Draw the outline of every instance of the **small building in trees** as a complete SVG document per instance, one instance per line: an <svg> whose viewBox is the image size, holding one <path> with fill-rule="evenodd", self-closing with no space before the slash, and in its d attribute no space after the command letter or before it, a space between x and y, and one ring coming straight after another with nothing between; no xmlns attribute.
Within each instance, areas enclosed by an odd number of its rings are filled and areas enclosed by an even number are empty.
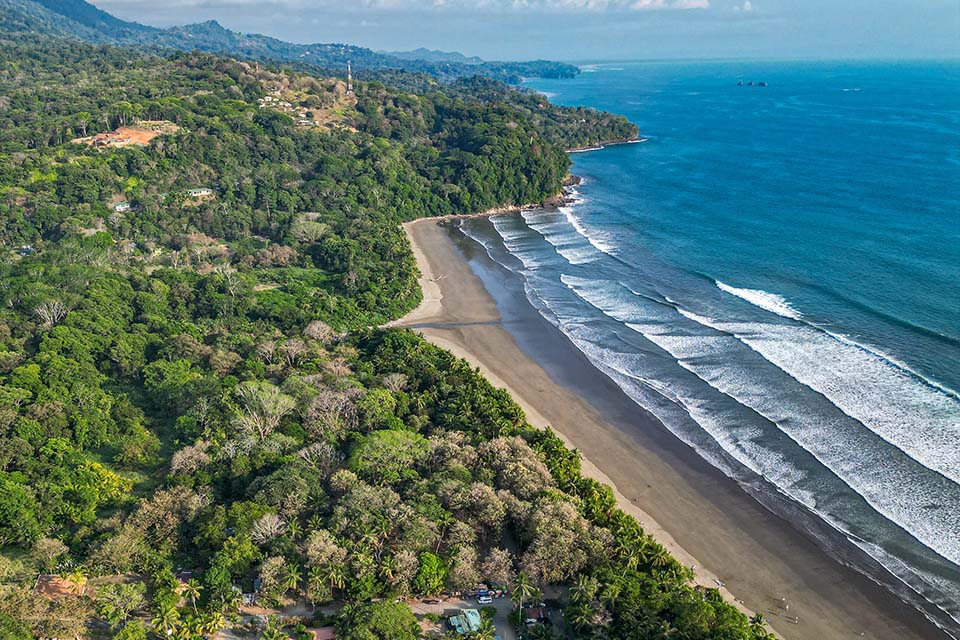
<svg viewBox="0 0 960 640"><path fill-rule="evenodd" d="M476 609L463 609L459 615L453 616L449 619L450 626L460 635L466 635L471 634L479 630L481 625L481 617L479 613Z"/></svg>
<svg viewBox="0 0 960 640"><path fill-rule="evenodd" d="M546 608L541 604L540 606L523 609L522 618L527 625L532 625L544 622L547 618Z"/></svg>

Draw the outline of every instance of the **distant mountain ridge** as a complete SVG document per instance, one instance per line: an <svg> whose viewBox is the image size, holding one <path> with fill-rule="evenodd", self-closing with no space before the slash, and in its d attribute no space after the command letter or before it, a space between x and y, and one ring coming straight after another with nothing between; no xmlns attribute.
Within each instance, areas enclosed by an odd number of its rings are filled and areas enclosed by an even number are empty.
<svg viewBox="0 0 960 640"><path fill-rule="evenodd" d="M472 64L481 64L485 61L478 56L467 56L459 52L449 52L437 50L433 50L421 47L414 50L406 51L384 51L378 52L385 55L406 60L420 60L434 62L448 62Z"/></svg>
<svg viewBox="0 0 960 640"><path fill-rule="evenodd" d="M198 50L257 60L279 62L293 62L331 69L345 69L348 59L357 71L396 69L405 71L429 73L442 79L481 75L509 82L517 82L523 77L570 78L580 71L573 65L541 60L525 62L489 62L455 53L440 52L423 49L395 54L374 51L364 47L335 43L295 44L260 34L244 34L227 29L214 20L193 24L162 29L120 19L84 0L0 0L0 33L15 34L27 33L70 38L96 43L155 46L183 50Z"/></svg>

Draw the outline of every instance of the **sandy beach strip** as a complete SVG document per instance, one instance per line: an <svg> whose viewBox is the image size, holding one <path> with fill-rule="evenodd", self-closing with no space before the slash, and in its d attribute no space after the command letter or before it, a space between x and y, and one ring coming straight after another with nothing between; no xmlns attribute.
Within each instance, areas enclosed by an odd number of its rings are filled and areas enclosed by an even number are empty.
<svg viewBox="0 0 960 640"><path fill-rule="evenodd" d="M632 402L528 303L516 278L490 260L480 246L449 227L450 222L427 219L405 224L421 273L423 304L393 325L410 327L479 368L495 386L507 389L536 426L549 426L582 454L584 473L613 487L621 507L633 516L683 564L696 566L697 582L720 589L745 612L761 612L774 632L787 639L871 638L881 640L947 637L917 612L863 576L831 559L809 539L748 496L736 483L708 465L649 414Z"/></svg>

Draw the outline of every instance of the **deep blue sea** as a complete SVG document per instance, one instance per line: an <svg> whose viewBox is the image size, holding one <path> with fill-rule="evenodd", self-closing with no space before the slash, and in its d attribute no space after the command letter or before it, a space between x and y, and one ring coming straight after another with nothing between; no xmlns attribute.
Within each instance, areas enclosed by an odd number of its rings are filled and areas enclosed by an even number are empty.
<svg viewBox="0 0 960 640"><path fill-rule="evenodd" d="M710 462L747 485L766 486L880 563L863 570L916 604L960 620L960 63L828 63L644 63L592 64L574 81L535 80L526 85L563 104L586 105L623 114L638 124L647 141L574 155L574 172L584 178L570 207L494 219L499 239L483 238L492 257L523 276L530 301L625 391Z"/></svg>

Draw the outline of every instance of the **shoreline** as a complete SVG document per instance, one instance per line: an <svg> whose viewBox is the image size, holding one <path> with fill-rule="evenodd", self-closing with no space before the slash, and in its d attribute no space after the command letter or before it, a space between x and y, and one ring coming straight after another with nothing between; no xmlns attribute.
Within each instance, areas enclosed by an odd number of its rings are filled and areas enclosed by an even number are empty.
<svg viewBox="0 0 960 640"><path fill-rule="evenodd" d="M642 136L635 137L637 138L621 139L617 139L605 141L598 141L595 145L591 146L574 147L566 150L567 153L582 153L601 150L613 146L642 143L648 141L649 139Z"/></svg>
<svg viewBox="0 0 960 640"><path fill-rule="evenodd" d="M867 578L833 560L790 525L762 507L731 480L701 460L651 416L631 402L531 306L516 283L499 284L505 277L479 246L432 218L404 224L422 274L423 303L391 326L409 327L478 367L491 383L510 392L535 426L550 426L568 445L580 450L584 474L612 486L620 507L632 515L685 566L696 565L697 583L722 590L726 599L748 614L762 613L770 626L783 638L945 638L926 619ZM783 597L791 609L782 609Z"/></svg>

